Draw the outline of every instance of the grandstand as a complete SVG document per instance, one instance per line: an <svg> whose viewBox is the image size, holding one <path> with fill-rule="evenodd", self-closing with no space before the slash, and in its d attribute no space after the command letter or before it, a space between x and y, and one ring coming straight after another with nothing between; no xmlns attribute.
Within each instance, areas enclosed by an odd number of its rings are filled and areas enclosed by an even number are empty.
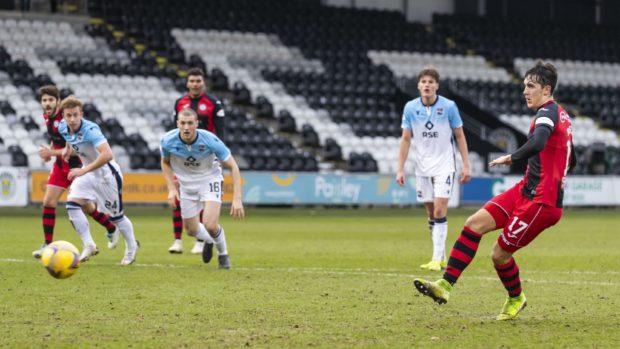
<svg viewBox="0 0 620 349"><path fill-rule="evenodd" d="M224 100L227 113L227 142L245 170L262 171L304 171L324 173L358 172L394 174L403 103L416 96L414 73L427 64L437 65L442 76L441 93L458 101L470 146L474 174L485 174L489 152L510 151L524 142L529 113L521 95L520 75L537 58L551 59L561 71L557 98L575 117L575 145L581 161L577 173L589 174L590 152L604 150L605 173L620 174L618 129L620 129L618 47L608 38L616 36L617 28L590 24L591 29L577 31L569 25L552 26L522 19L510 21L459 15L434 15L430 24L411 22L399 11L328 6L327 2L274 0L267 8L260 2L244 0L196 2L165 0L154 6L145 0L127 2L116 0L71 3L76 14L57 18L6 10L0 18L0 157L0 165L43 169L46 165L37 157L35 144L44 142L45 132L35 94L36 88L45 83L58 84L64 95L75 93L86 101L85 116L99 123L110 141L121 166L127 170L158 170L158 137L172 127L171 115L173 102L185 90L184 81L187 68L198 65L208 72L209 89ZM553 33L538 42L529 43L534 33L542 31ZM200 21L192 20L191 10L202 14Z"/></svg>

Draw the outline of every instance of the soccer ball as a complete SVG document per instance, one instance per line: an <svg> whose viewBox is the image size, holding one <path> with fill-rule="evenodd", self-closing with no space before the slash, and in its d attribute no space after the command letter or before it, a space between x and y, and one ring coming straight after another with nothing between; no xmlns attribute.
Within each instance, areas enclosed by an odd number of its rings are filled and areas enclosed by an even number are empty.
<svg viewBox="0 0 620 349"><path fill-rule="evenodd" d="M80 265L79 258L79 250L72 244L66 241L54 241L43 249L40 261L52 277L59 279L64 279L74 275Z"/></svg>

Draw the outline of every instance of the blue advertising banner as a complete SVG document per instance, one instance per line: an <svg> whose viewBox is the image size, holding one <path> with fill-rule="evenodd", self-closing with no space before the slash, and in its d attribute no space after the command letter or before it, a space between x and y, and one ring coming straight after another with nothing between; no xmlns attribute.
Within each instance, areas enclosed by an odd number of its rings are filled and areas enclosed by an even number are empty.
<svg viewBox="0 0 620 349"><path fill-rule="evenodd" d="M243 182L244 202L251 204L416 204L416 196L414 178L407 178L407 184L403 187L398 186L393 176L367 175L346 175L294 174L280 173L274 174L255 172L247 173L243 174Z"/></svg>
<svg viewBox="0 0 620 349"><path fill-rule="evenodd" d="M470 181L461 186L461 203L464 204L483 203L505 190L503 177L473 177Z"/></svg>

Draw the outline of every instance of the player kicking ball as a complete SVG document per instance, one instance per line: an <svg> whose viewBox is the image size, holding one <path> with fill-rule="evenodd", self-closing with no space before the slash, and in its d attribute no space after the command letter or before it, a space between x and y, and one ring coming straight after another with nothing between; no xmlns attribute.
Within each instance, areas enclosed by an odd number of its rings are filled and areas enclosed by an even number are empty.
<svg viewBox="0 0 620 349"><path fill-rule="evenodd" d="M572 155L572 135L571 120L568 114L552 97L558 78L556 69L552 64L540 62L525 73L523 94L529 108L537 111L531 123L527 142L513 153L501 157L490 162L489 166L508 165L515 161L528 160L525 177L511 188L487 202L483 207L466 220L465 225L450 254L447 267L442 279L432 282L418 278L414 280L414 286L422 294L428 296L441 305L449 300L451 291L461 274L474 258L483 235L499 228L503 229L492 250L492 258L497 274L509 294L496 320L512 320L527 306L526 298L522 290L519 275L519 268L513 256L515 252L529 244L544 230L556 224L561 218L565 179L568 172L575 165L575 159Z"/></svg>
<svg viewBox="0 0 620 349"><path fill-rule="evenodd" d="M167 132L163 137L160 143L162 172L168 188L168 202L173 208L180 202L183 225L189 235L208 242L209 234L213 239L218 252L219 269L230 269L231 264L227 249L224 229L219 224L219 218L222 200L223 178L220 162L230 169L233 182L233 197L230 214L234 218L244 218L244 210L241 198L241 176L239 168L229 149L216 135L208 131L198 128L198 118L196 113L193 109L187 108L179 112L177 120L177 129ZM203 262L209 263L213 255L213 244L205 243L202 253ZM203 211L203 224L199 220L199 214ZM179 186L178 190L174 180L175 175Z"/></svg>

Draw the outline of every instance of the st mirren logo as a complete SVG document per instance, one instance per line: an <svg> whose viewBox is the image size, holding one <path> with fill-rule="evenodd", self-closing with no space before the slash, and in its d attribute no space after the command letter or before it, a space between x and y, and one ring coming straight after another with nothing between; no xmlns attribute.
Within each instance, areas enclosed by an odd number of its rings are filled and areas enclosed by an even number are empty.
<svg viewBox="0 0 620 349"><path fill-rule="evenodd" d="M15 194L16 188L16 180L12 173L6 172L2 172L4 173L0 173L0 186L1 190L0 193L0 197L4 199L9 199Z"/></svg>

